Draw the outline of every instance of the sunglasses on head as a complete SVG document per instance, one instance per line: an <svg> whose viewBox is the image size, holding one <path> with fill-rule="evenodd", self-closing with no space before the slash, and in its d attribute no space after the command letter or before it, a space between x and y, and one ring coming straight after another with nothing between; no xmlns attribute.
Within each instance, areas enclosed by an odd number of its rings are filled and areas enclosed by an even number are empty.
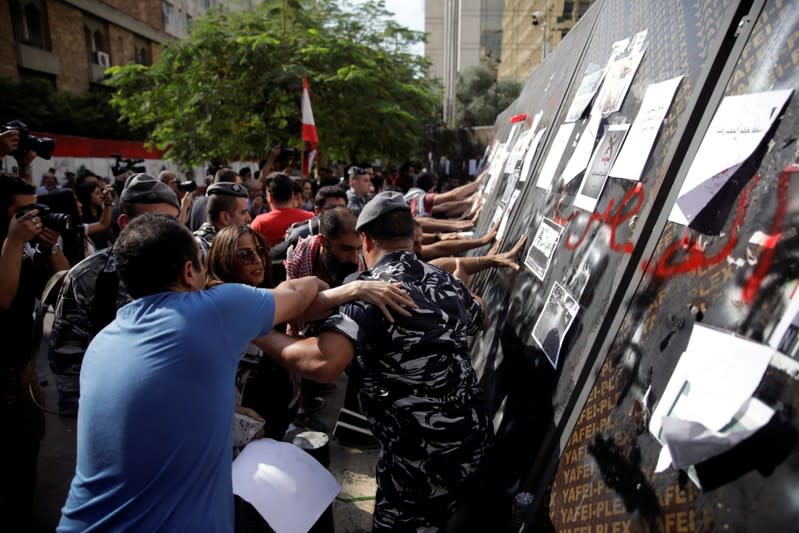
<svg viewBox="0 0 799 533"><path fill-rule="evenodd" d="M237 257L241 260L243 264L250 265L255 264L259 259L263 263L265 263L266 251L263 247L258 247L256 251L250 248L246 248L237 250Z"/></svg>

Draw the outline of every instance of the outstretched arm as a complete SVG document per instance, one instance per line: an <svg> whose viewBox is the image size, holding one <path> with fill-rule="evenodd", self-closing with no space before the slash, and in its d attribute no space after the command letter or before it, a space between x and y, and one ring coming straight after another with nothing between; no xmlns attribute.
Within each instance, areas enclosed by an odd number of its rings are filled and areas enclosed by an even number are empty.
<svg viewBox="0 0 799 533"><path fill-rule="evenodd" d="M347 366L354 355L354 347L351 341L342 334L330 331L323 332L317 337L311 337L300 340L272 330L268 335L255 339L254 344L286 368L302 377L321 382L332 382Z"/></svg>
<svg viewBox="0 0 799 533"><path fill-rule="evenodd" d="M360 299L376 306L381 310L389 322L394 323L392 312L405 316L411 315L404 307L415 307L414 302L402 288L400 284L394 284L381 281L372 281L360 280L319 292L314 300L299 319L308 322L316 321L326 317L337 307L347 302Z"/></svg>
<svg viewBox="0 0 799 533"><path fill-rule="evenodd" d="M478 248L491 242L496 237L497 229L495 226L490 232L483 236L475 239L458 238L441 240L432 244L422 245L422 260L429 261L439 258L455 255L476 248Z"/></svg>
<svg viewBox="0 0 799 533"><path fill-rule="evenodd" d="M445 193L438 194L434 200L434 205L439 205L448 202L463 200L475 192L484 178L486 174L485 171L472 182L455 188Z"/></svg>
<svg viewBox="0 0 799 533"><path fill-rule="evenodd" d="M431 264L455 275L464 282L466 277L482 270L494 267L512 268L514 270L519 270L519 266L516 262L516 258L523 249L527 240L527 236L522 236L513 248L506 252L499 254L490 254L485 256L456 258L452 257L447 257L435 259L428 262ZM463 277L459 276L456 269L463 273Z"/></svg>
<svg viewBox="0 0 799 533"><path fill-rule="evenodd" d="M304 312L314 300L319 292L328 288L327 284L313 276L309 276L296 279L284 281L271 291L275 301L275 315L273 323L278 324L293 321L299 319Z"/></svg>
<svg viewBox="0 0 799 533"><path fill-rule="evenodd" d="M457 220L437 219L429 217L420 217L415 220L417 220L425 233L466 231L473 228L474 222L470 220Z"/></svg>

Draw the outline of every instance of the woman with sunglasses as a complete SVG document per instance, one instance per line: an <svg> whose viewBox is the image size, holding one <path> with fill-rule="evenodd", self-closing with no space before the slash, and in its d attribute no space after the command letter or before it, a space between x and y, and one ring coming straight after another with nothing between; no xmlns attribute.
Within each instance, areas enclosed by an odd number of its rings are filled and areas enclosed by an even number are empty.
<svg viewBox="0 0 799 533"><path fill-rule="evenodd" d="M251 343L242 355L236 377L237 399L237 411L236 422L249 418L264 424L263 429L254 434L237 434L233 445L242 446L250 439L264 436L281 440L294 414L298 391L293 380L288 372L268 358L263 358L260 350ZM257 287L270 287L268 264L269 249L263 237L248 226L231 224L223 229L215 236L207 257L207 289L223 283L240 283Z"/></svg>
<svg viewBox="0 0 799 533"><path fill-rule="evenodd" d="M296 412L298 396L298 388L288 372L271 359L262 357L262 352L251 343L242 357L236 383L240 401L239 413L264 421L263 431L252 437L265 436L281 441ZM242 283L253 286L269 287L269 249L263 237L246 225L230 225L219 231L215 237L207 257L207 288L224 283ZM305 322L314 322L326 317L338 306L352 300L360 299L379 307L389 321L393 322L392 312L410 316L406 307L416 307L413 301L398 285L379 281L358 281L322 291L300 319Z"/></svg>

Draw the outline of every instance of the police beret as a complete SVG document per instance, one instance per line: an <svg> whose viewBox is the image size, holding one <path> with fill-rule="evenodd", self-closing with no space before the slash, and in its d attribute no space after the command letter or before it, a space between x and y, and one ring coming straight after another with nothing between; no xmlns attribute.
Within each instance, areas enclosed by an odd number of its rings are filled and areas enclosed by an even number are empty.
<svg viewBox="0 0 799 533"><path fill-rule="evenodd" d="M224 182L220 182L210 185L206 191L206 196L215 195L222 195L239 197L248 198L248 193L246 187L238 183Z"/></svg>
<svg viewBox="0 0 799 533"><path fill-rule="evenodd" d="M395 210L402 209L410 211L409 207L401 193L394 191L385 191L378 194L364 206L357 220L356 227L356 231L360 231L364 226L378 219L384 215Z"/></svg>
<svg viewBox="0 0 799 533"><path fill-rule="evenodd" d="M127 179L121 197L121 202L144 204L167 203L174 206L179 209L179 204L175 192L167 185L158 181L148 174L140 173L131 176Z"/></svg>

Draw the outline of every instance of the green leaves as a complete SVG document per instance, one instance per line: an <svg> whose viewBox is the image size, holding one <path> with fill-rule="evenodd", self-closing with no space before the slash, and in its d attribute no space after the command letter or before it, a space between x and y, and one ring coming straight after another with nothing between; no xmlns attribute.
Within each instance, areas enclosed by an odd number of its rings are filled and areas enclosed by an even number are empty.
<svg viewBox="0 0 799 533"><path fill-rule="evenodd" d="M434 84L424 77L428 62L407 52L408 47L423 40L423 35L390 22L382 1L368 1L355 12L343 10L332 0L266 0L251 9L231 11L217 7L192 23L189 39L168 43L153 66L129 65L112 69L110 83L116 90L112 102L129 124L150 130L149 139L160 146L170 146L168 155L183 164L199 164L210 158L264 157L269 147L277 142L300 145L300 100L303 74L308 76L312 94L312 104L320 139L320 149L332 158L406 158L414 155L428 120L437 105Z"/></svg>

